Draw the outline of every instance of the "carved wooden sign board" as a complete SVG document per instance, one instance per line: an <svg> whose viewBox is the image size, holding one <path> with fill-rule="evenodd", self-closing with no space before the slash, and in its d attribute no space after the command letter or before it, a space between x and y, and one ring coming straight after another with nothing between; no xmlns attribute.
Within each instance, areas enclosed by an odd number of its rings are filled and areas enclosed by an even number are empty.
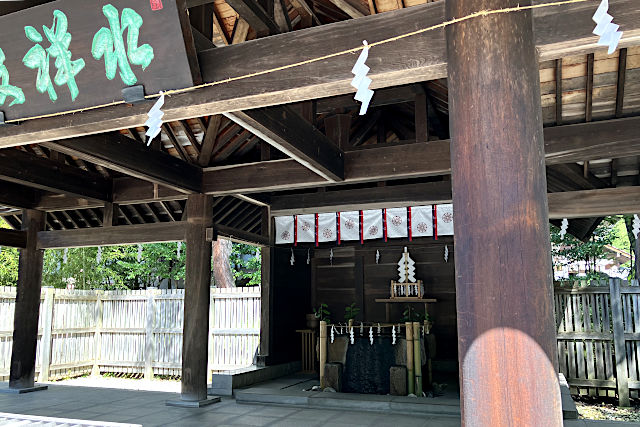
<svg viewBox="0 0 640 427"><path fill-rule="evenodd" d="M122 100L122 89L128 86L144 85L146 95L163 90L182 88L199 83L200 77L184 0L59 0L0 17L0 109L5 115L5 120L9 120L77 109Z"/></svg>

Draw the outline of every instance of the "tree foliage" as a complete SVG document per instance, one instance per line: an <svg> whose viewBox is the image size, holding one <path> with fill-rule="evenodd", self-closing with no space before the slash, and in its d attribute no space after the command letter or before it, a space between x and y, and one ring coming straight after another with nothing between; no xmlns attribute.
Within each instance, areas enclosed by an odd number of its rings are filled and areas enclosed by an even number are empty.
<svg viewBox="0 0 640 427"><path fill-rule="evenodd" d="M46 250L44 255L43 276L43 285L59 288L72 286L76 289L140 289L155 285L164 280L169 280L169 287L175 287L175 283L185 279L186 245L176 243L144 244L140 253L137 245L110 246L106 247L71 248L66 250ZM261 280L261 262L260 253L253 246L234 243L228 262L237 285L246 286L259 285ZM19 250L3 247L0 252L0 286L16 286L18 274ZM0 228L9 228L5 221L0 218Z"/></svg>

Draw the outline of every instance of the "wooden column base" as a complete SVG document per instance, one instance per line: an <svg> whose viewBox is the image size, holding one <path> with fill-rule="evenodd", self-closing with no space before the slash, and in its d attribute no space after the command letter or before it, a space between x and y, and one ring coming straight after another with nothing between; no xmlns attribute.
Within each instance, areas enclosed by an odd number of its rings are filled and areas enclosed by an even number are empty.
<svg viewBox="0 0 640 427"><path fill-rule="evenodd" d="M6 387L0 388L0 393L11 394L23 394L32 392L43 391L48 389L47 385L36 384L31 387L17 388Z"/></svg>

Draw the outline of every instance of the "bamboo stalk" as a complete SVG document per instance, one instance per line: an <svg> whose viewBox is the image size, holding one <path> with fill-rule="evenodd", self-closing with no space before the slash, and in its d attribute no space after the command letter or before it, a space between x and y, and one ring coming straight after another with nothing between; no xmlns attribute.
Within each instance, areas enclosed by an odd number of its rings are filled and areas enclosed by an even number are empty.
<svg viewBox="0 0 640 427"><path fill-rule="evenodd" d="M320 386L323 390L325 387L325 367L327 355L327 321L320 321L320 356L319 354L320 362Z"/></svg>
<svg viewBox="0 0 640 427"><path fill-rule="evenodd" d="M408 387L408 393L413 395L414 391L414 366L413 331L413 327L411 322L405 322L406 333L407 357Z"/></svg>
<svg viewBox="0 0 640 427"><path fill-rule="evenodd" d="M415 388L415 394L418 396L422 396L423 389L422 376L421 346L421 328L419 322L414 322L413 325L414 351L414 360L415 368L414 372L416 385Z"/></svg>

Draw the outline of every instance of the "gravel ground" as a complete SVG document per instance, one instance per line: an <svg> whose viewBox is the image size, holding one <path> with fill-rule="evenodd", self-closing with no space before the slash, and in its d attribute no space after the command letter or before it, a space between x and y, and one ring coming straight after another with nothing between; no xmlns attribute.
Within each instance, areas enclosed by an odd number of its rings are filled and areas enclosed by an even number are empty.
<svg viewBox="0 0 640 427"><path fill-rule="evenodd" d="M596 399L585 397L576 398L574 395L578 412L581 419L598 420L627 421L636 422L640 422L640 402L632 400L632 406L628 408L618 407L615 399Z"/></svg>
<svg viewBox="0 0 640 427"><path fill-rule="evenodd" d="M157 391L175 393L179 393L181 386L180 381L176 380L158 379L149 380L139 379L134 379L122 377L101 376L97 377L88 376L56 381L54 384L90 387L107 388L134 390Z"/></svg>

